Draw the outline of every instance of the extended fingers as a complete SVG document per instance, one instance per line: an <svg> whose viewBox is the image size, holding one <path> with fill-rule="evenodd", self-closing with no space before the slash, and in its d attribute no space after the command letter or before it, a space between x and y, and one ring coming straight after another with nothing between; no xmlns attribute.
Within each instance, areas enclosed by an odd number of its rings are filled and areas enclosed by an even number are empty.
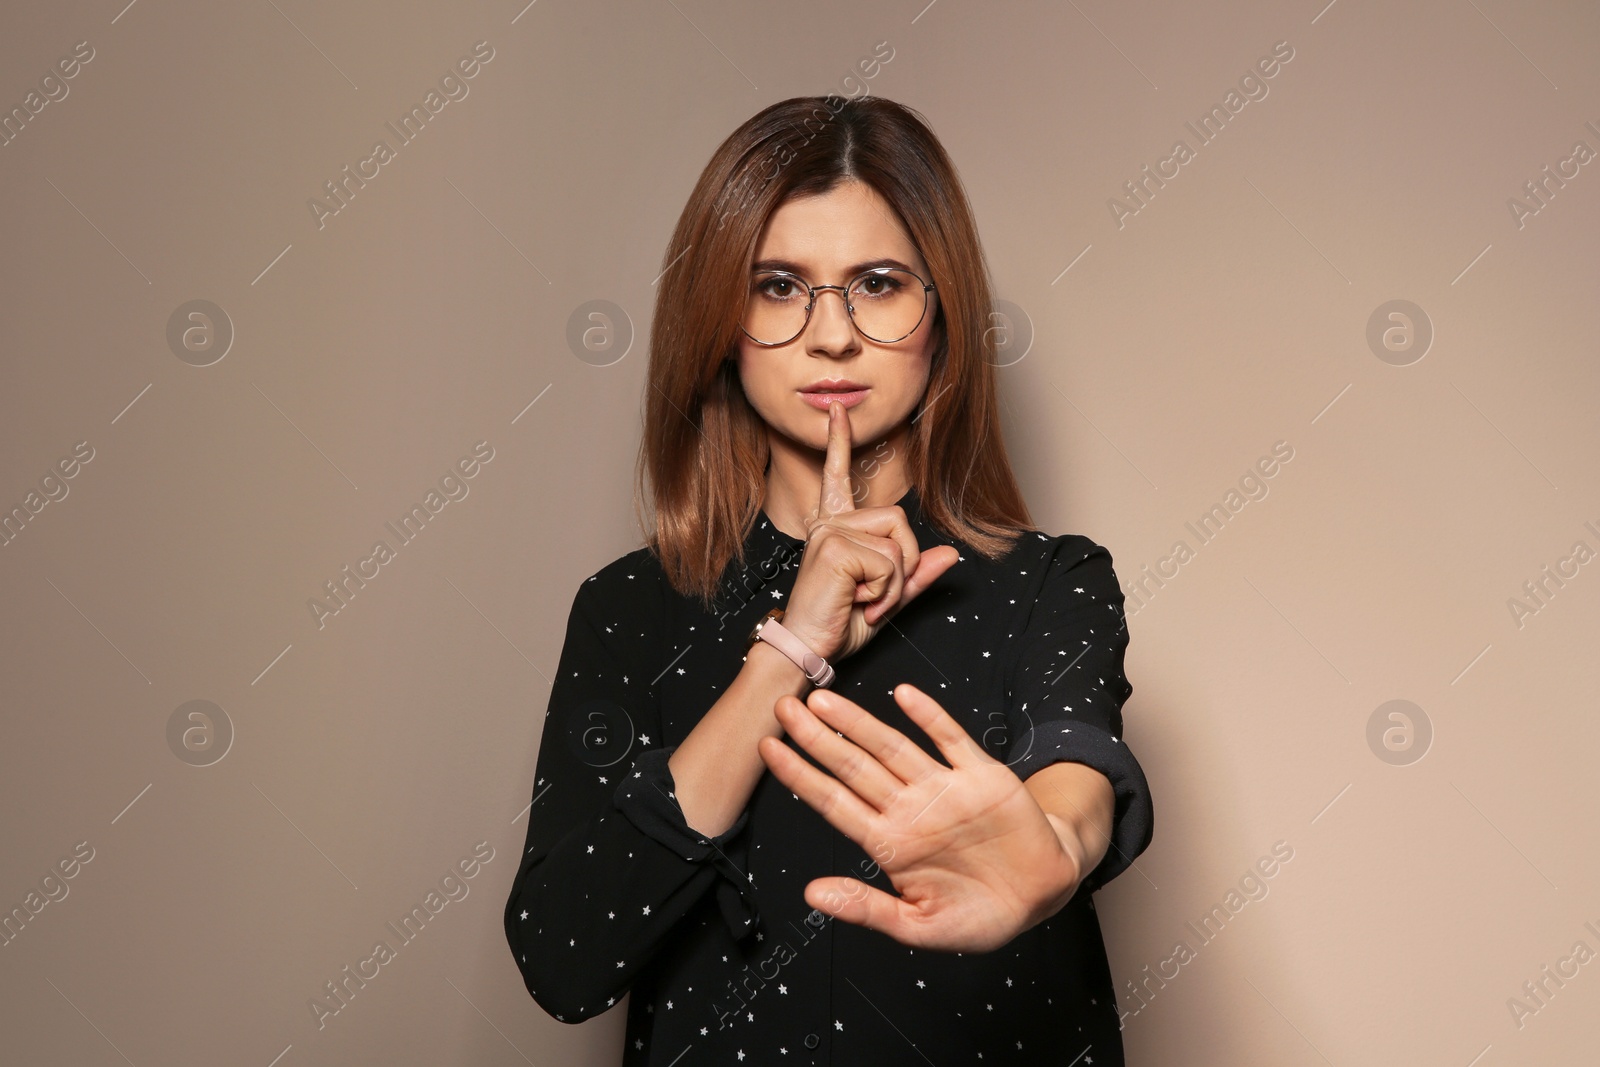
<svg viewBox="0 0 1600 1067"><path fill-rule="evenodd" d="M909 683L902 683L894 688L894 696L899 705L913 721L927 733L950 763L952 768L960 768L986 762L994 762L993 757L983 750L965 729L949 715L935 699Z"/></svg>
<svg viewBox="0 0 1600 1067"><path fill-rule="evenodd" d="M856 748L894 777L896 783L915 783L945 768L909 738L846 697L829 690L817 690L810 694L806 707L823 723L822 732L835 741ZM849 741L836 737L827 727L842 732Z"/></svg>
<svg viewBox="0 0 1600 1067"><path fill-rule="evenodd" d="M774 776L845 835L855 840L864 839L870 832L871 824L880 816L862 798L835 778L818 770L775 737L764 737L758 743L758 751Z"/></svg>
<svg viewBox="0 0 1600 1067"><path fill-rule="evenodd" d="M828 404L828 435L819 498L818 519L825 522L836 514L851 512L855 507L850 475L852 444L848 411L842 403L835 401Z"/></svg>
<svg viewBox="0 0 1600 1067"><path fill-rule="evenodd" d="M827 723L821 720L810 705L795 698L784 697L775 704L774 711L787 733L830 771L852 791L881 813L905 784L871 754L846 737L842 737ZM826 690L817 690L809 698L820 706L830 699L842 699Z"/></svg>

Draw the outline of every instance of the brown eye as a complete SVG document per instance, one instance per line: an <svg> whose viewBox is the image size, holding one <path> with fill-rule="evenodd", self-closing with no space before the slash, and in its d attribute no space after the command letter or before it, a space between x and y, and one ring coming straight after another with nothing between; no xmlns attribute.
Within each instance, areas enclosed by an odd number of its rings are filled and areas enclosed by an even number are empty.
<svg viewBox="0 0 1600 1067"><path fill-rule="evenodd" d="M769 276L757 279L754 288L760 294L777 299L786 299L794 295L798 288L792 279L779 276Z"/></svg>

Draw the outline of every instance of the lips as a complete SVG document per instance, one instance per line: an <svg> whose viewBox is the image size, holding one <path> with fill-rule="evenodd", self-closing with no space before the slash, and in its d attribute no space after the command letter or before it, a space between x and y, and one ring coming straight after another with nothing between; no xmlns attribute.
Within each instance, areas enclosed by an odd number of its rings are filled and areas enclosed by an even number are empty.
<svg viewBox="0 0 1600 1067"><path fill-rule="evenodd" d="M820 410L827 411L831 403L838 401L847 409L852 408L866 398L871 389L852 381L818 383L798 392L803 401Z"/></svg>
<svg viewBox="0 0 1600 1067"><path fill-rule="evenodd" d="M848 393L862 390L869 388L863 384L849 379L826 379L817 381L801 390L803 392L810 392L825 391L843 393Z"/></svg>

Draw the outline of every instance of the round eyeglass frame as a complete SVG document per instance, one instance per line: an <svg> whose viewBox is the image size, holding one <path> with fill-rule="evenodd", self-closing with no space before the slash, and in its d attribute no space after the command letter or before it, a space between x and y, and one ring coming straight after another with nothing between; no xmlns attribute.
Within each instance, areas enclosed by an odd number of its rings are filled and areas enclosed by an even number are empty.
<svg viewBox="0 0 1600 1067"><path fill-rule="evenodd" d="M756 272L765 277L783 277L792 279L808 291L808 303L805 309L805 317L800 328L788 339L775 342L762 341L745 331L741 317L740 329L753 343L766 347L776 347L790 343L803 334L808 326L818 293L830 289L840 291L852 327L865 338L879 344L893 344L905 339L917 330L926 316L928 304L927 292L936 291L936 285L926 282L915 272L905 268L891 267L879 267L866 270L851 279L848 286L832 285L811 285L802 277L794 272L778 270ZM885 340L873 337L860 328L854 317L854 309L849 300L848 293L864 277L882 274L889 271L895 271L911 275L923 287L924 306L918 320L906 334L891 340Z"/></svg>

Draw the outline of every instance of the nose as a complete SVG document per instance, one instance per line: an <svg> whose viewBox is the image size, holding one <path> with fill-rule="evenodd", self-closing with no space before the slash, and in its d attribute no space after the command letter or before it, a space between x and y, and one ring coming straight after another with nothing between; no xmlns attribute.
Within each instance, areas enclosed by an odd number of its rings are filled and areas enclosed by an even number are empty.
<svg viewBox="0 0 1600 1067"><path fill-rule="evenodd" d="M839 288L826 288L817 290L805 336L807 349L815 354L839 355L852 353L860 348L859 339L846 305L847 294Z"/></svg>

